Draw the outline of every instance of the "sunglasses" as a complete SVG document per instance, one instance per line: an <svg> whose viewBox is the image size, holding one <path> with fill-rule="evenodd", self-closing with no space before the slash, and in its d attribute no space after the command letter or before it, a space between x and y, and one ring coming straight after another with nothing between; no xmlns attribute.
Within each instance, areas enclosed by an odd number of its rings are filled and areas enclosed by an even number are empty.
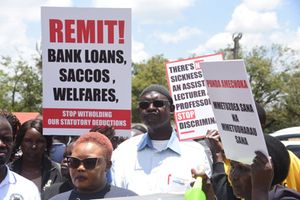
<svg viewBox="0 0 300 200"><path fill-rule="evenodd" d="M85 169L90 170L94 169L97 165L99 161L101 161L105 159L104 157L88 158L82 159L82 160L78 158L74 157L67 157L67 163L70 168L77 169L81 164L82 163Z"/></svg>
<svg viewBox="0 0 300 200"><path fill-rule="evenodd" d="M140 101L139 104L139 108L144 109L150 108L149 107L151 104L152 102L153 106L158 107L156 108L162 107L169 104L169 101L167 100L152 100L154 101L142 100L144 101Z"/></svg>

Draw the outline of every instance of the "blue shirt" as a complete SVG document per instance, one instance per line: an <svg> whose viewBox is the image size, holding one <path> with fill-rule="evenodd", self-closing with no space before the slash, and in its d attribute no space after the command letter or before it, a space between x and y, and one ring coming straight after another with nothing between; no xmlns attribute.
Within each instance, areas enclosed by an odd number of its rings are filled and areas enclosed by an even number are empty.
<svg viewBox="0 0 300 200"><path fill-rule="evenodd" d="M192 180L191 169L193 168L197 169L202 168L209 177L211 174L211 169L209 165L208 159L205 153L204 148L201 144L193 141L184 141L180 142L175 131L173 131L169 140L161 141L158 141L166 144L159 145L161 147L158 151L154 146L155 141L151 140L148 134L140 135L133 137L119 145L117 149L113 152L112 159L113 164L112 169L112 184L121 187L131 190L140 195L159 193L172 193L170 192L183 193L188 188L190 183Z"/></svg>

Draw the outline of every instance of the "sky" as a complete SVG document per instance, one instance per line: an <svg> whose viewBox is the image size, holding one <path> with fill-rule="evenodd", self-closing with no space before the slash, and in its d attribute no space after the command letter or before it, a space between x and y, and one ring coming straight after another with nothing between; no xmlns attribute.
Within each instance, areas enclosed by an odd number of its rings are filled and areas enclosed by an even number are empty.
<svg viewBox="0 0 300 200"><path fill-rule="evenodd" d="M263 45L267 46L273 43L280 44L292 48L296 50L300 50L300 0L231 0L227 1L209 0L28 0L24 1L18 0L0 0L0 6L1 10L0 15L0 56L10 56L14 58L21 57L30 62L32 56L35 52L36 46L40 44L41 38L40 6L75 7L99 7L122 8L132 8L132 61L137 63L142 62L155 55L162 54L166 58L170 60L175 60L179 58L185 58L195 55L199 56L213 53L221 48L225 48L229 45L233 47L232 33L243 32L240 42L243 48L250 49L254 47Z"/></svg>

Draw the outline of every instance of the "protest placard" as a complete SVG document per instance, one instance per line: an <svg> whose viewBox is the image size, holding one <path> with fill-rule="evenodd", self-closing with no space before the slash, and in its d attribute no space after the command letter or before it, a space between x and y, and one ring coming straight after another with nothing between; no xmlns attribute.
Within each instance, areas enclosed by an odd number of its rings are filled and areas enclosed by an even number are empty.
<svg viewBox="0 0 300 200"><path fill-rule="evenodd" d="M246 70L243 60L236 60L230 61L209 62L201 63L201 65L206 84L209 97L211 101L214 114L220 134L224 149L227 158L248 164L251 164L257 150L262 152L266 155L268 155L263 133L257 112Z"/></svg>
<svg viewBox="0 0 300 200"><path fill-rule="evenodd" d="M189 140L204 137L208 129L217 129L216 125L209 97L208 97L200 65L201 62L223 60L223 53L208 55L187 59L170 62L166 63L166 71L169 89L175 106L174 119L175 117L176 128L178 132L180 140Z"/></svg>
<svg viewBox="0 0 300 200"><path fill-rule="evenodd" d="M74 8L42 7L42 50L43 72L43 122L44 134L51 135L79 135L89 130L95 126L114 126L117 135L130 136L131 110L131 9L93 8Z"/></svg>

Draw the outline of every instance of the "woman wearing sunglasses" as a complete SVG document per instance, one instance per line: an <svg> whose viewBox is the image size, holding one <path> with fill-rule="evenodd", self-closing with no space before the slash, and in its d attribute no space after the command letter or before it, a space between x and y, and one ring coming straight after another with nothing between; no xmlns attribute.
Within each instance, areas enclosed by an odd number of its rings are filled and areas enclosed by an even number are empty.
<svg viewBox="0 0 300 200"><path fill-rule="evenodd" d="M81 135L78 140L74 143L71 156L68 157L67 161L72 182L75 188L72 190L55 196L50 200L73 199L95 199L108 198L128 196L133 196L137 195L134 192L124 189L109 185L106 179L106 172L110 169L111 165L112 145L108 138L102 134L95 132L91 132Z"/></svg>

